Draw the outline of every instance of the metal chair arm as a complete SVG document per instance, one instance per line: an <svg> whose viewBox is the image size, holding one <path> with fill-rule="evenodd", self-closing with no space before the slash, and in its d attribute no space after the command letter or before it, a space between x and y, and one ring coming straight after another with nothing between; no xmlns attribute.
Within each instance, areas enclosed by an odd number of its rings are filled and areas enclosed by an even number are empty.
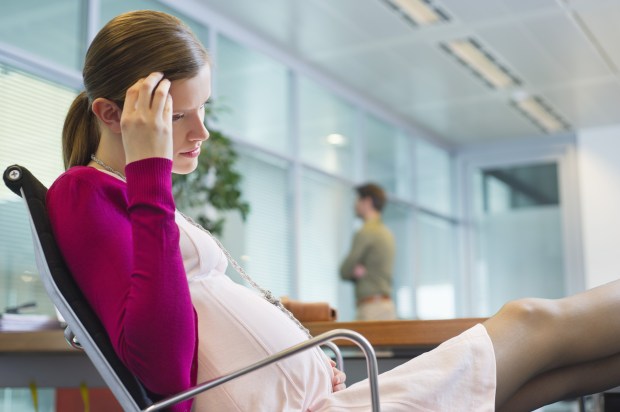
<svg viewBox="0 0 620 412"><path fill-rule="evenodd" d="M68 344L75 349L81 350L82 351L84 350L82 346L77 339L75 335L72 331L68 325L64 330L64 337Z"/></svg>
<svg viewBox="0 0 620 412"><path fill-rule="evenodd" d="M322 346L328 347L333 353L335 357L336 366L339 370L344 371L344 362L342 354L338 346L334 343L330 341L328 341L321 345Z"/></svg>
<svg viewBox="0 0 620 412"><path fill-rule="evenodd" d="M156 403L143 410L143 412L151 412L161 410L177 403L191 398L209 389L213 388L231 380L268 365L313 347L319 345L337 338L349 340L357 344L363 352L366 358L368 378L369 379L372 410L374 412L380 412L378 384L378 367L375 353L373 348L365 337L354 331L343 329L337 329L329 331L263 359L253 364L228 374L200 384L192 388L186 390L176 395L171 396Z"/></svg>

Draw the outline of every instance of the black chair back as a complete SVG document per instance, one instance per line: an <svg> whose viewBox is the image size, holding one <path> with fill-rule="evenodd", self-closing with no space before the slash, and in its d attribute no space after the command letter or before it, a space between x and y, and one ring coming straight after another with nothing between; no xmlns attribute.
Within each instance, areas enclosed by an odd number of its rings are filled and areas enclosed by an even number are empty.
<svg viewBox="0 0 620 412"><path fill-rule="evenodd" d="M47 188L24 167L18 165L8 166L3 175L4 183L15 193L24 199L31 219L31 226L37 266L44 285L48 294L82 347L125 410L141 410L153 404L153 396L149 394L138 380L126 367L117 356L102 324L86 300L69 271L54 238L46 208L46 198Z"/></svg>

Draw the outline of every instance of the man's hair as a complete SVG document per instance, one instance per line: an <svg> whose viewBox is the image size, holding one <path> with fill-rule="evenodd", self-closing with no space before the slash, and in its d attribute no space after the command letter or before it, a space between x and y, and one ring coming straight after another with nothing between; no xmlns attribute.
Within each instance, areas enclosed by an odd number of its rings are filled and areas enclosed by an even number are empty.
<svg viewBox="0 0 620 412"><path fill-rule="evenodd" d="M380 212L383 208L387 200L386 195L384 191L379 185L372 183L365 183L367 184L360 185L355 188L359 197L363 199L364 198L371 198L374 209Z"/></svg>

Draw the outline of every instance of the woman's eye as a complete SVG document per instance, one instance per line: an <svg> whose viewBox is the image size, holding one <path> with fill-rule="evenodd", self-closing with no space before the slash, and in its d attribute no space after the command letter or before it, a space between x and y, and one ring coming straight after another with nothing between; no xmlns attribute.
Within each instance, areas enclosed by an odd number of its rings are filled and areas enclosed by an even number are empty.
<svg viewBox="0 0 620 412"><path fill-rule="evenodd" d="M183 118L184 116L184 114L173 114L172 119L173 123L175 121L177 121Z"/></svg>

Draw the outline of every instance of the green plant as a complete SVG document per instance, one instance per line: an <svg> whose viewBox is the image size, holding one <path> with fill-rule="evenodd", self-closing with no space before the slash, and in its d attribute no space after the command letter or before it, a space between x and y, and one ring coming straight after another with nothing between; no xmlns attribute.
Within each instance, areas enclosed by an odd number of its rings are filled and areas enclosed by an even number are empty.
<svg viewBox="0 0 620 412"><path fill-rule="evenodd" d="M249 204L243 200L240 188L242 177L234 168L238 156L233 147L231 139L220 132L209 128L210 136L208 140L203 143L203 148L195 171L186 175L173 174L173 193L177 207L191 217L208 230L217 235L221 235L225 221L221 213L226 211L237 210L245 221L250 209ZM208 104L205 109L205 126L209 119L214 119L213 110Z"/></svg>

